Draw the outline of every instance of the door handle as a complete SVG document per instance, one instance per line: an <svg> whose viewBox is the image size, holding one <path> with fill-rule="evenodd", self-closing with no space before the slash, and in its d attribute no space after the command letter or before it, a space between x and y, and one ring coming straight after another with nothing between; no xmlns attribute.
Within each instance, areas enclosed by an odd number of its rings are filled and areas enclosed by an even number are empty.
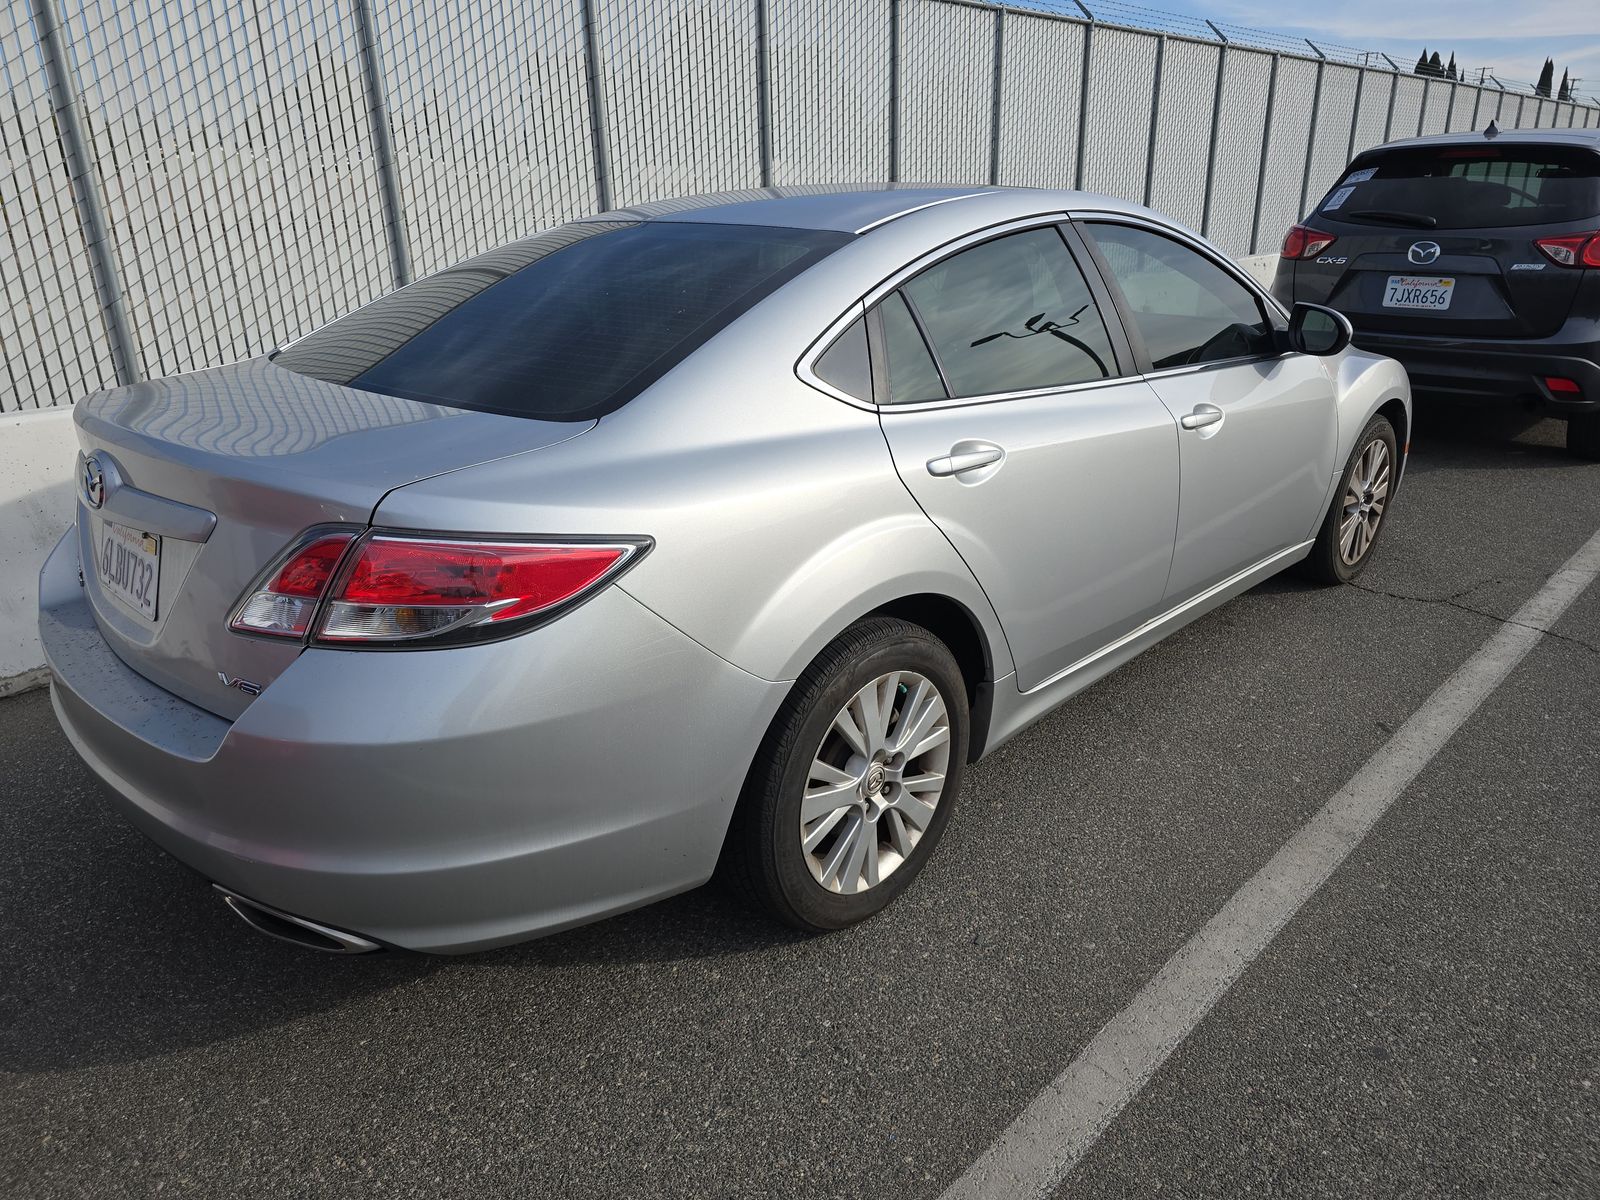
<svg viewBox="0 0 1600 1200"><path fill-rule="evenodd" d="M926 465L928 472L935 477L951 476L979 469L999 462L1004 456L1003 448L991 444L966 442L954 446L949 455L929 460Z"/></svg>
<svg viewBox="0 0 1600 1200"><path fill-rule="evenodd" d="M1196 430L1217 424L1223 420L1225 414L1221 408L1210 404L1202 403L1197 405L1193 411L1180 417L1180 425L1187 430Z"/></svg>

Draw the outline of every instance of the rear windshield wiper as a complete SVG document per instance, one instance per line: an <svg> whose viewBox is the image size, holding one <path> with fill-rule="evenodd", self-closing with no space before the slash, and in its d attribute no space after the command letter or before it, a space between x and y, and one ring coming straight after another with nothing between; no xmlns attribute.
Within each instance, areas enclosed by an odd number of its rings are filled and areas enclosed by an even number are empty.
<svg viewBox="0 0 1600 1200"><path fill-rule="evenodd" d="M1347 214L1348 218L1360 220L1372 220L1404 224L1422 228L1435 228L1438 224L1437 218L1424 214L1390 210L1356 210Z"/></svg>

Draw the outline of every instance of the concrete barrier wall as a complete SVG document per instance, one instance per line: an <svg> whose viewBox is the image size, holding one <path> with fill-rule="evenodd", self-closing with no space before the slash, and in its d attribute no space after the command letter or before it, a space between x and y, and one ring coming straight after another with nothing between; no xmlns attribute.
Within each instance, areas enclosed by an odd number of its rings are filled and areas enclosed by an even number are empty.
<svg viewBox="0 0 1600 1200"><path fill-rule="evenodd" d="M0 697L44 683L43 661L36 630L37 574L47 554L73 519L76 442L69 408L0 415L0 511L7 518L0 522ZM1278 256L1264 255L1239 259L1255 278L1270 284Z"/></svg>
<svg viewBox="0 0 1600 1200"><path fill-rule="evenodd" d="M43 683L42 655L37 634L37 575L49 550L73 520L76 444L70 408L7 414L0 418L0 549L0 697Z"/></svg>

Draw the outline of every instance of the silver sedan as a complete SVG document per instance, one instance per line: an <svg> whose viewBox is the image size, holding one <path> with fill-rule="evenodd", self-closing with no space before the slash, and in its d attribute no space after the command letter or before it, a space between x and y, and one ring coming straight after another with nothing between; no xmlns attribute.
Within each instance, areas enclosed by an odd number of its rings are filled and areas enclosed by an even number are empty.
<svg viewBox="0 0 1600 1200"><path fill-rule="evenodd" d="M257 929L326 950L468 951L553 932L702 884L719 868L782 919L809 930L839 929L884 908L922 869L953 816L964 767L1121 663L1255 583L1291 566L1327 583L1352 579L1369 561L1401 474L1411 415L1408 381L1395 362L1351 348L1344 318L1307 304L1288 311L1214 248L1156 213L1088 194L1030 189L870 187L732 193L611 212L507 245L412 284L253 362L101 392L77 405L79 519L42 570L40 621L61 725L134 824L205 877Z"/></svg>

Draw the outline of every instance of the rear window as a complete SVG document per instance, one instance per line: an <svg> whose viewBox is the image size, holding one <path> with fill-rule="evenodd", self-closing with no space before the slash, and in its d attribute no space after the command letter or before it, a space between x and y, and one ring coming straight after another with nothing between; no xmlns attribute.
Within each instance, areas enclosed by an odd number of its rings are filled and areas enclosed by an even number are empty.
<svg viewBox="0 0 1600 1200"><path fill-rule="evenodd" d="M290 344L273 361L287 369L362 390L464 408L551 420L586 420L618 409L762 298L850 239L847 233L768 227L655 221L600 228L596 233L580 223L485 255L397 291Z"/></svg>
<svg viewBox="0 0 1600 1200"><path fill-rule="evenodd" d="M1600 214L1600 156L1580 149L1527 145L1472 145L1399 150L1360 158L1325 200L1319 211L1337 220L1441 229L1459 229L1552 224L1590 219Z"/></svg>

